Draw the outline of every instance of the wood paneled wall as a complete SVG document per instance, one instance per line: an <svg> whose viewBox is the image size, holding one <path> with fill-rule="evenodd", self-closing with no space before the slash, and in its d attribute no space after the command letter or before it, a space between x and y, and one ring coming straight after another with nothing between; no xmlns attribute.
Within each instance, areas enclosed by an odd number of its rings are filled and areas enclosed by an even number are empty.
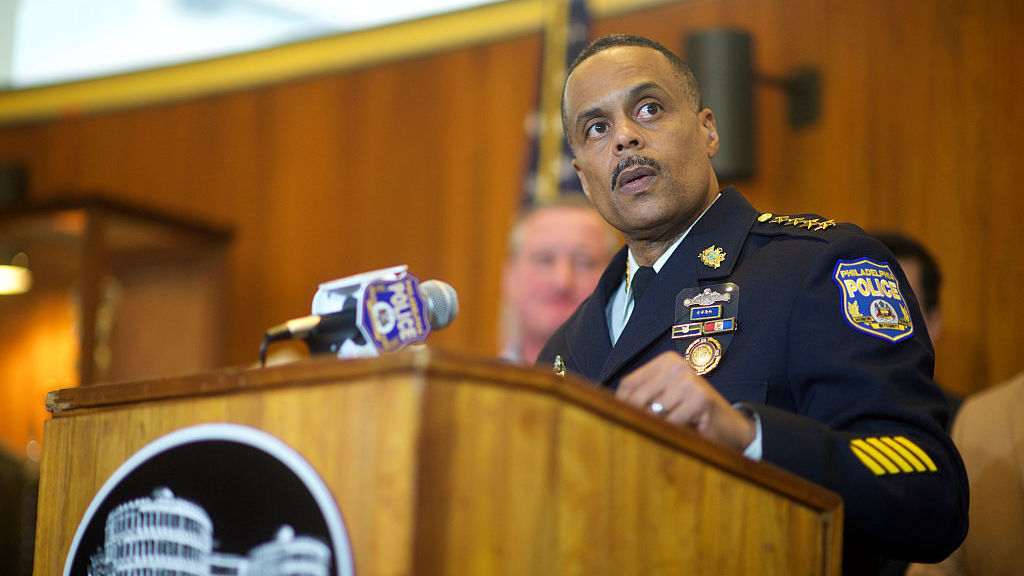
<svg viewBox="0 0 1024 576"><path fill-rule="evenodd" d="M430 337L436 346L486 353L495 351L500 265L508 223L517 206L527 146L523 126L535 103L542 42L538 34L363 69L170 104L0 128L0 159L25 162L31 170L31 197L42 200L67 190L94 191L154 208L234 226L237 235L229 256L228 364L254 362L264 329L306 312L318 282L404 262L420 277L446 279L459 291L461 311L453 326ZM625 31L648 35L680 51L686 31L725 25L747 28L755 36L755 64L760 74L780 76L802 65L818 67L823 77L822 117L816 125L796 130L787 124L783 93L767 84L756 88L756 177L737 184L759 208L779 213L816 212L871 229L902 229L922 239L937 255L945 271L946 332L938 346L938 379L961 393L979 389L1022 369L1024 302L1015 294L1024 282L1024 262L1015 254L1021 227L1015 223L1024 205L1014 186L1024 180L1017 155L1024 147L1024 112L1014 99L1024 77L1018 62L1024 51L1014 25L1024 21L1024 7L1014 0L863 0L706 0L674 3L595 21L591 35Z"/></svg>
<svg viewBox="0 0 1024 576"><path fill-rule="evenodd" d="M233 226L236 234L231 252L228 342L229 364L254 362L265 328L309 311L311 299L320 282L376 268L406 263L418 277L443 279L457 287L461 306L459 322L431 337L443 346L489 352L493 349L499 266L509 219L517 206L525 155L524 120L535 105L540 49L539 35L382 66L186 102L0 129L0 157L23 161L31 168L31 197L41 199L56 195L96 193L174 213Z"/></svg>

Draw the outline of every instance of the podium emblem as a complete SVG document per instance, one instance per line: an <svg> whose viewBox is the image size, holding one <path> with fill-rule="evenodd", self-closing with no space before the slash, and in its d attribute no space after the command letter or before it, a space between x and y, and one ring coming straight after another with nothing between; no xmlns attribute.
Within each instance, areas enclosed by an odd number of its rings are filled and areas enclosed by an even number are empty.
<svg viewBox="0 0 1024 576"><path fill-rule="evenodd" d="M320 477L298 453L274 437L257 429L231 424L207 424L177 430L148 444L123 463L98 491L79 525L67 557L64 573L103 576L128 573L271 574L282 560L302 563L307 573L328 576L350 576L354 573L350 543L337 506Z"/></svg>

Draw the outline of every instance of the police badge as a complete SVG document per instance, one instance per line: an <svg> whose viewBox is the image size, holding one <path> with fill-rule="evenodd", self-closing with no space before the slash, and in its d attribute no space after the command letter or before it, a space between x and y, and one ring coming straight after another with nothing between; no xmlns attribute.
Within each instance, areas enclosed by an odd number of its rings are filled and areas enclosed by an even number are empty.
<svg viewBox="0 0 1024 576"><path fill-rule="evenodd" d="M706 374L714 369L719 363L738 326L737 321L739 290L735 283L726 283L702 288L691 288L680 291L676 299L676 319L671 331L671 338L675 341L676 347L690 366L700 375Z"/></svg>
<svg viewBox="0 0 1024 576"><path fill-rule="evenodd" d="M684 355L684 359L695 371L699 375L703 375L714 369L718 364L721 358L722 352L722 346L714 337L700 337L692 341L686 349Z"/></svg>

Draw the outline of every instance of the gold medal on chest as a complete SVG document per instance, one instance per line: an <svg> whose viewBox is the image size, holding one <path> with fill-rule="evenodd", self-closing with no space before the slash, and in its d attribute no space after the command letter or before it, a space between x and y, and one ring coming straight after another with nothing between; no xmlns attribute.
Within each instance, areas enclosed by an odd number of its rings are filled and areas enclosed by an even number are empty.
<svg viewBox="0 0 1024 576"><path fill-rule="evenodd" d="M691 342L684 353L684 359L695 371L699 375L705 375L717 366L722 356L722 348L718 340L712 337L700 337Z"/></svg>

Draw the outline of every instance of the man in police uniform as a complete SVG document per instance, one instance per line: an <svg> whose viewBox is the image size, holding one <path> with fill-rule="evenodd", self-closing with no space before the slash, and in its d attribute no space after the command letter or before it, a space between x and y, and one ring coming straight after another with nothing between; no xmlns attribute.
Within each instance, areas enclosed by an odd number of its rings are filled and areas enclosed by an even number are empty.
<svg viewBox="0 0 1024 576"><path fill-rule="evenodd" d="M615 391L618 398L748 456L770 462L839 493L845 501L844 574L870 573L883 556L937 562L956 548L966 534L968 494L963 464L943 428L946 415L942 395L932 381L933 353L926 334L914 328L922 322L919 308L890 252L856 227L815 216L760 214L733 187L720 191L710 161L719 147L713 112L701 108L696 84L687 67L667 49L642 37L612 36L598 40L576 58L563 91L563 122L583 189L607 221L624 234L628 245L613 258L592 294L548 342L537 363L577 373Z"/></svg>

